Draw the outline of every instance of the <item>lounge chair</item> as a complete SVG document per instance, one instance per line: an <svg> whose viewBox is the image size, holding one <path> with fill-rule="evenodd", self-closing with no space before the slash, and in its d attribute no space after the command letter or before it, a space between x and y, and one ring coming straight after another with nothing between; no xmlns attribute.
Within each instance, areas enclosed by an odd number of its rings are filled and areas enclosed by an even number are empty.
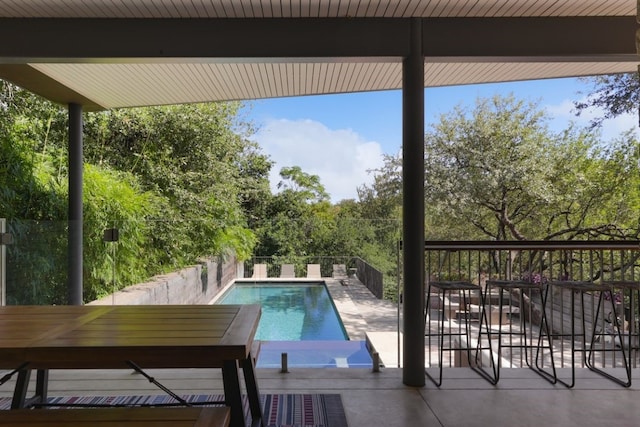
<svg viewBox="0 0 640 427"><path fill-rule="evenodd" d="M253 269L253 273L252 278L267 278L267 265L265 264L255 264Z"/></svg>
<svg viewBox="0 0 640 427"><path fill-rule="evenodd" d="M345 264L334 264L333 267L333 273L332 273L334 278L342 278L347 276L347 272Z"/></svg>
<svg viewBox="0 0 640 427"><path fill-rule="evenodd" d="M294 265L292 264L283 264L281 267L281 272L280 277L283 278L295 278L295 272Z"/></svg>
<svg viewBox="0 0 640 427"><path fill-rule="evenodd" d="M310 278L320 278L321 276L320 268L320 264L307 264L307 277Z"/></svg>

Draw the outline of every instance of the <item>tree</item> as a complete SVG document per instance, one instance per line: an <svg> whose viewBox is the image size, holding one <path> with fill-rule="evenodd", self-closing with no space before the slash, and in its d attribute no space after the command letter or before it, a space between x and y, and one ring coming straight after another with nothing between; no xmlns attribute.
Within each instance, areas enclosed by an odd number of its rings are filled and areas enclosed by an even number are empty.
<svg viewBox="0 0 640 427"><path fill-rule="evenodd" d="M270 198L265 210L265 216L256 226L259 243L255 253L259 256L304 256L320 254L325 255L322 251L323 243L326 239L327 230L330 206L326 192L318 176L305 173L297 166L283 167L280 172L281 180L277 187L283 190Z"/></svg>
<svg viewBox="0 0 640 427"><path fill-rule="evenodd" d="M86 122L87 159L92 162L135 174L138 178L143 190L157 192L168 202L157 211L154 220L156 241L155 246L164 248L164 263L167 269L175 268L194 256L222 254L231 249L241 260L249 257L255 243L254 235L248 228L244 210L261 198L255 192L268 190L267 179L270 164L264 155L259 153L255 144L244 137L242 131L244 125L236 119L240 103L210 103L201 104L117 110L91 115Z"/></svg>
<svg viewBox="0 0 640 427"><path fill-rule="evenodd" d="M7 246L7 300L9 304L42 304L65 303L66 270L59 267L66 266L66 224L63 220L66 215L66 191L59 178L59 163L43 150L50 127L43 118L57 115L41 101L16 87L0 81L0 217L6 218L8 230L13 236L13 244ZM33 121L23 114L32 107L36 115Z"/></svg>
<svg viewBox="0 0 640 427"><path fill-rule="evenodd" d="M496 97L490 100L479 100L471 113L457 107L452 113L444 116L425 137L426 201L430 214L435 216L430 233L437 238L452 238L451 231L459 233L465 230L467 234L458 237L504 240L563 239L612 237L623 238L636 232L627 228L631 219L618 217L614 224L606 212L626 198L625 188L636 181L620 181L631 176L610 173L623 167L622 162L628 162L627 147L600 145L596 133L570 128L558 134L548 131L545 114L533 104L526 104L511 97Z"/></svg>
<svg viewBox="0 0 640 427"><path fill-rule="evenodd" d="M441 117L425 134L425 174L426 238L436 240L488 239L496 240L632 238L638 234L638 215L634 208L638 202L639 173L637 167L640 149L638 142L631 134L622 135L618 140L602 144L597 132L572 126L561 132L551 132L547 125L548 116L533 103L527 103L511 96L478 99L474 108L467 109L459 107ZM383 168L378 170L373 187L361 189L361 205L386 216L400 207L401 161L399 157L387 157Z"/></svg>
<svg viewBox="0 0 640 427"><path fill-rule="evenodd" d="M600 126L605 119L610 119L626 113L638 113L638 109L640 105L640 80L637 73L626 73L622 74L605 75L582 78L582 82L593 85L585 100L581 101L575 102L575 106L579 115L589 109L594 108L600 109L604 112L603 116L592 119L591 124L593 128Z"/></svg>
<svg viewBox="0 0 640 427"><path fill-rule="evenodd" d="M397 299L397 284L398 274L397 270L398 244L402 237L401 233L402 215L402 172L401 158L397 156L385 155L383 167L372 171L374 175L374 181L370 186L364 185L358 188L358 216L354 215L359 234L357 253L370 264L383 273L385 299Z"/></svg>
<svg viewBox="0 0 640 427"><path fill-rule="evenodd" d="M254 143L246 139L248 129L237 117L238 103L208 104L121 110L85 114L85 159L84 206L85 218L84 241L84 268L85 298L93 299L112 291L112 266L117 263L116 287L120 288L146 279L153 275L194 263L200 256L223 255L232 250L240 260L249 257L255 244L255 235L247 226L246 212L260 206L263 191L269 196L268 175L271 164ZM8 278L12 303L63 303L66 297L67 135L67 115L64 109L0 80L0 207L18 243L9 247ZM102 230L116 226L120 231L115 260L109 250L115 245L102 242Z"/></svg>
<svg viewBox="0 0 640 427"><path fill-rule="evenodd" d="M85 208L84 213L83 252L84 259L83 296L86 301L92 301L109 294L115 289L120 289L133 284L142 282L163 270L161 263L164 251L160 248L153 246L154 236L153 222L146 220L167 202L164 198L152 192L142 191L136 177L132 174L93 165L86 163L84 172L83 195ZM104 229L115 228L119 230L119 240L115 242L104 242L103 237Z"/></svg>
<svg viewBox="0 0 640 427"><path fill-rule="evenodd" d="M307 202L320 202L328 200L329 196L320 182L319 176L305 173L299 166L283 167L280 172L281 180L276 187L285 191L291 191L297 194L298 198Z"/></svg>

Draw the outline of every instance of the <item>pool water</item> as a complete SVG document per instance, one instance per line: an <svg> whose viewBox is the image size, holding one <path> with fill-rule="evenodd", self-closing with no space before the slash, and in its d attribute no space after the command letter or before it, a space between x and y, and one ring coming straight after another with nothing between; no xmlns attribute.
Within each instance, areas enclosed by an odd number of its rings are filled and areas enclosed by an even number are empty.
<svg viewBox="0 0 640 427"><path fill-rule="evenodd" d="M365 341L266 341L261 343L257 364L257 368L282 368L282 353L288 353L288 366L304 368L372 368L372 361L369 350Z"/></svg>
<svg viewBox="0 0 640 427"><path fill-rule="evenodd" d="M325 341L348 340L347 334L326 288L323 283L302 284L256 284L236 283L218 300L216 304L260 304L262 308L262 314L256 335L256 339L264 341Z"/></svg>

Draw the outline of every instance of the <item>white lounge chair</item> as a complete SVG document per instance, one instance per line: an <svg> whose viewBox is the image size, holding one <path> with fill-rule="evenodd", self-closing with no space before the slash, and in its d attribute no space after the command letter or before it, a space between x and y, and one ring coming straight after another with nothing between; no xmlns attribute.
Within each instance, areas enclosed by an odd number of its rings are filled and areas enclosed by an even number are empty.
<svg viewBox="0 0 640 427"><path fill-rule="evenodd" d="M252 278L267 278L267 265L265 264L255 264L253 269L253 273Z"/></svg>
<svg viewBox="0 0 640 427"><path fill-rule="evenodd" d="M294 265L292 264L283 264L281 267L281 272L280 277L283 278L295 278L295 272Z"/></svg>
<svg viewBox="0 0 640 427"><path fill-rule="evenodd" d="M342 278L347 276L346 264L334 264L333 267L333 273L332 273L334 278Z"/></svg>
<svg viewBox="0 0 640 427"><path fill-rule="evenodd" d="M320 264L307 264L307 277L310 278L320 278L321 276L320 268Z"/></svg>

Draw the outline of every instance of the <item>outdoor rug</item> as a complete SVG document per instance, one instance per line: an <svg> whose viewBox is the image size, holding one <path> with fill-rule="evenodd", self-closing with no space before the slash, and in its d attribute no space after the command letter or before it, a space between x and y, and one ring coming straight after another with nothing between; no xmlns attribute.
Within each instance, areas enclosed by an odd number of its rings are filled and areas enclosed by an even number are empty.
<svg viewBox="0 0 640 427"><path fill-rule="evenodd" d="M340 394L267 394L260 396L266 423L270 427L348 427ZM143 396L83 396L49 397L47 402L54 408L62 408L66 405L95 406L117 405L122 406L151 406L179 404L169 395ZM193 405L206 406L206 402L219 402L225 398L221 395L185 395L180 397ZM10 409L11 398L0 398L0 410ZM249 416L248 401L243 397L245 413Z"/></svg>

